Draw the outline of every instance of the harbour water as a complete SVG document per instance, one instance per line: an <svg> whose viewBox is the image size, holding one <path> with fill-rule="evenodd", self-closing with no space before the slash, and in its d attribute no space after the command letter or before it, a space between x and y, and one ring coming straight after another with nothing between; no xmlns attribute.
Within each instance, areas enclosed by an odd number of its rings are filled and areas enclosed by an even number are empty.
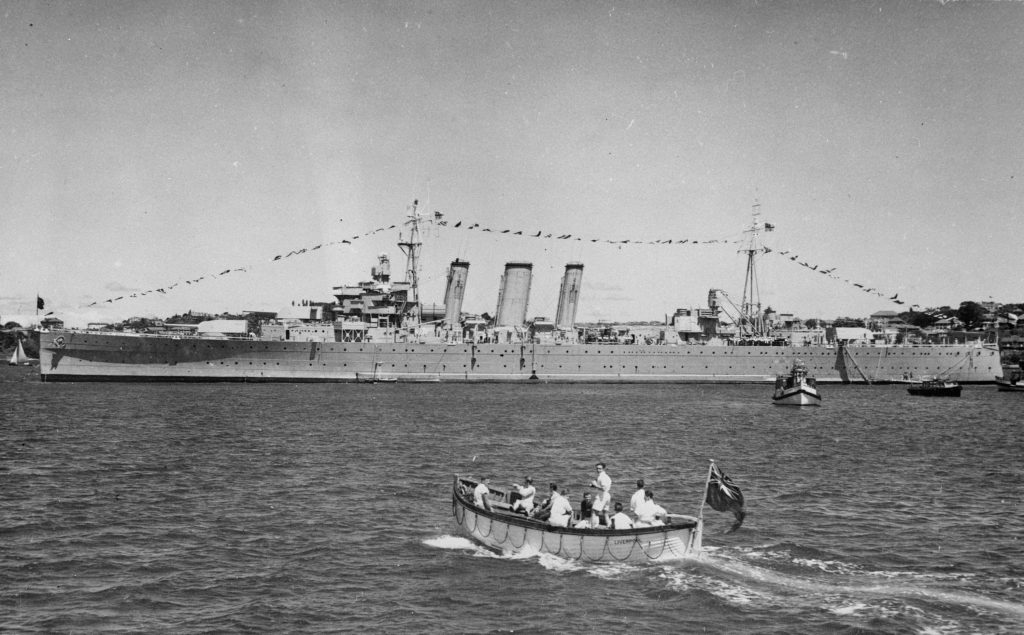
<svg viewBox="0 0 1024 635"><path fill-rule="evenodd" d="M989 386L967 386L961 398L911 398L903 386L823 386L821 408L773 407L770 385L587 385L347 384L309 385L43 384L22 369L4 369L0 436L0 632L366 632L489 633L513 632L906 633L1019 632L1024 629L1024 437L1020 423L1024 400ZM712 457L745 493L748 515L742 529L726 535L733 517L706 509L705 558L696 561L642 565L586 564L539 556L503 556L478 548L455 530L449 498L452 473L491 475L499 486L532 474L539 485L557 480L577 503L596 461L607 462L615 499L627 500L637 477L644 477L670 512L695 514Z"/></svg>

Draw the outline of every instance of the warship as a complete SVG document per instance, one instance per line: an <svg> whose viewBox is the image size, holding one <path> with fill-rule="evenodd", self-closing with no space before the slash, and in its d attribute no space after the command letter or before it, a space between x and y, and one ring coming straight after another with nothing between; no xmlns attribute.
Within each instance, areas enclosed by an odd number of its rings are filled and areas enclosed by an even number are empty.
<svg viewBox="0 0 1024 635"><path fill-rule="evenodd" d="M67 329L41 331L39 365L41 381L276 382L427 382L772 383L799 359L820 383L892 383L923 375L948 375L963 383L992 383L1001 372L998 346L977 343L929 344L900 339L896 334L858 329L779 329L766 322L758 293L755 260L763 252L757 206L745 245L747 271L742 300L737 304L720 288L709 291L707 307L680 309L660 327L600 326L589 328L576 322L584 264L566 263L553 320L545 317L526 319L533 268L530 262L507 262L500 284L495 316L473 315L461 311L471 263L457 259L450 263L443 305L421 303L419 283L421 227L434 221L413 202L399 234L398 246L406 256L405 280L392 280L390 258L380 255L368 281L333 288L335 302L311 303L278 314L252 315L246 320L211 320L198 324L193 332L146 333Z"/></svg>

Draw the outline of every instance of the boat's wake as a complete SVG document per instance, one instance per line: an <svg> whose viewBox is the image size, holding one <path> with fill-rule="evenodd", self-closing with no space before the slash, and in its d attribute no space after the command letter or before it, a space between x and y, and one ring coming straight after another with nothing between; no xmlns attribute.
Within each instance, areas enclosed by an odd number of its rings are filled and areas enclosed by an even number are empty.
<svg viewBox="0 0 1024 635"><path fill-rule="evenodd" d="M482 546L469 539L458 536L445 535L424 540L424 544L433 548L471 552L474 556L514 560L531 558L539 555L542 563L549 558L557 560L563 559L545 554L540 554L536 551L526 549L512 553L495 551Z"/></svg>
<svg viewBox="0 0 1024 635"><path fill-rule="evenodd" d="M504 559L511 559L525 557L529 557L536 554L530 554L523 556L515 554L505 554L491 550L476 543L466 538L457 536L446 535L424 540L424 544L430 547L440 549L469 552L475 557L480 557Z"/></svg>
<svg viewBox="0 0 1024 635"><path fill-rule="evenodd" d="M973 574L871 570L834 558L793 553L784 547L739 548L706 546L701 558L652 564L590 563L537 552L500 553L484 548L464 537L441 536L424 541L430 547L468 551L478 557L514 560L534 558L544 569L560 573L581 571L603 579L624 580L643 572L648 580L652 565L669 589L682 594L702 593L739 608L750 608L788 610L795 606L831 613L838 619L910 621L931 632L957 632L971 629L970 618L997 616L1009 622L1024 623L1024 604L992 597L975 590L983 581Z"/></svg>
<svg viewBox="0 0 1024 635"><path fill-rule="evenodd" d="M441 536L424 540L424 544L428 546L440 549L468 551L477 551L481 549L477 544L466 538L462 537L447 535Z"/></svg>
<svg viewBox="0 0 1024 635"><path fill-rule="evenodd" d="M898 571L872 571L837 560L795 556L785 550L705 547L705 557L699 560L665 567L664 575L670 587L683 592L706 592L730 604L784 607L798 605L827 610L837 616L851 616L888 618L911 617L941 631L959 631L963 626L958 619L964 615L997 614L1015 621L1024 620L1024 604L989 597L960 587L971 584L975 575L957 573L941 574Z"/></svg>
<svg viewBox="0 0 1024 635"><path fill-rule="evenodd" d="M797 555L782 547L741 548L705 546L702 558L652 564L590 563L537 552L500 553L484 548L463 537L441 536L424 541L430 547L471 552L473 556L512 560L533 559L545 569L558 573L579 572L610 580L626 580L641 572L649 580L652 566L657 567L658 577L673 591L685 594L702 593L739 608L750 608L788 610L795 606L831 613L838 619L910 621L931 632L957 632L970 629L970 617L996 616L1014 623L1024 622L1024 604L992 597L965 587L978 587L978 576L961 573L921 573L902 571L869 570L834 558Z"/></svg>
<svg viewBox="0 0 1024 635"><path fill-rule="evenodd" d="M474 556L510 560L516 560L535 559L542 567L551 571L564 572L584 571L600 577L613 578L625 571L637 567L624 564L589 563L578 560L568 559L526 548L513 552L507 552L495 551L484 547L464 537L446 535L424 540L424 544L434 548L469 552Z"/></svg>

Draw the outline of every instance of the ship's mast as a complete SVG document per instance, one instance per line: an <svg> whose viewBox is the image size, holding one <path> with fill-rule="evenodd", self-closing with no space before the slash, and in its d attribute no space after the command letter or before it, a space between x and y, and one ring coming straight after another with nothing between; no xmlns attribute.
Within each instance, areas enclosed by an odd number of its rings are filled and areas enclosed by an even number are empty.
<svg viewBox="0 0 1024 635"><path fill-rule="evenodd" d="M760 213L760 204L755 200L752 213L753 218L751 226L744 232L750 235L746 247L738 252L747 254L747 263L741 307L741 316L740 333L744 335L761 336L765 334L764 319L762 314L758 280L756 266L756 257L766 251L760 241L759 233L762 227L759 217Z"/></svg>
<svg viewBox="0 0 1024 635"><path fill-rule="evenodd" d="M424 220L419 208L417 198L409 207L408 220L404 222L409 228L409 235L407 240L399 233L399 246L407 257L406 270L406 279L411 285L411 292L406 301L415 302L416 320L417 325L422 322L421 304L419 300L418 274L419 268L419 252L422 245L419 228L420 224Z"/></svg>

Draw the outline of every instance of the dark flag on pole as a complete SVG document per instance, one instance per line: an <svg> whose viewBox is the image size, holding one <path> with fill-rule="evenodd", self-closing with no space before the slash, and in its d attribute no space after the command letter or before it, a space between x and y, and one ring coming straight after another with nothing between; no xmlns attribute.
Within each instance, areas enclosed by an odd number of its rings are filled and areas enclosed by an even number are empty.
<svg viewBox="0 0 1024 635"><path fill-rule="evenodd" d="M745 518L744 499L742 493L729 477L723 474L716 464L711 464L706 501L714 510L722 512L732 512L737 520L728 532L735 531L741 526Z"/></svg>
<svg viewBox="0 0 1024 635"><path fill-rule="evenodd" d="M45 303L44 301L41 297L37 296L37 310L43 310L45 307Z"/></svg>

